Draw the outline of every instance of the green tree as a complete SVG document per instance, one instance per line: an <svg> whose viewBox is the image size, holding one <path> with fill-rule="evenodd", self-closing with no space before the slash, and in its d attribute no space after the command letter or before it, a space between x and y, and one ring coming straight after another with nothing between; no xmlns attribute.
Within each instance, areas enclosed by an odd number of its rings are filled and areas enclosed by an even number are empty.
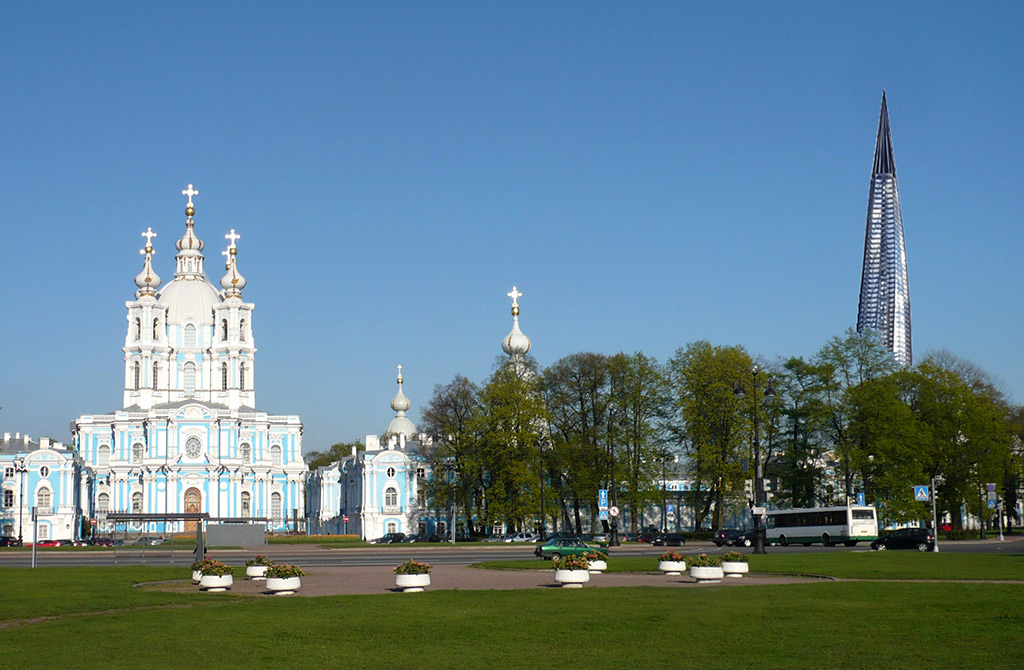
<svg viewBox="0 0 1024 670"><path fill-rule="evenodd" d="M581 505L590 508L592 524L597 524L597 490L607 477L608 467L608 454L602 441L604 423L606 419L609 394L609 358L603 355L585 352L568 355L557 361L545 370L542 376L550 422L551 452L541 452L545 481L554 483L559 505L568 526L582 534Z"/></svg>
<svg viewBox="0 0 1024 670"><path fill-rule="evenodd" d="M348 442L335 443L327 451L312 451L305 454L304 458L309 469L314 470L322 466L328 465L350 455L353 447L360 451L365 449L365 445L360 441L355 440Z"/></svg>
<svg viewBox="0 0 1024 670"><path fill-rule="evenodd" d="M833 337L816 355L813 362L820 377L821 397L826 415L823 430L835 464L842 475L842 491L836 491L836 503L845 504L848 496L854 495L855 464L863 460L864 454L857 453L857 446L850 438L851 415L854 410L850 402L849 391L863 383L889 374L897 369L896 359L885 347L880 333L871 329L860 334L849 328L842 337Z"/></svg>
<svg viewBox="0 0 1024 670"><path fill-rule="evenodd" d="M784 362L775 378L776 398L767 402L766 413L771 417L777 406L781 419L778 423L779 440L777 447L770 433L766 472L779 482L775 503L783 505L788 504L794 507L813 507L832 500L825 487L825 464L827 449L824 440L823 429L828 416L823 398L822 372L819 367L797 356ZM765 423L772 427L777 421L773 418ZM772 457L776 449L780 452L774 463Z"/></svg>
<svg viewBox="0 0 1024 670"><path fill-rule="evenodd" d="M617 470L617 483L629 506L631 530L637 533L644 509L648 504L661 501L659 474L664 460L673 457L664 441L663 426L669 411L670 391L666 372L655 359L637 352L633 354L620 353L611 358L610 365L612 400L619 412L620 426L616 433L618 437L614 445L618 463L625 466Z"/></svg>
<svg viewBox="0 0 1024 670"><path fill-rule="evenodd" d="M480 388L465 377L457 374L448 385L436 385L421 415L423 430L432 437L434 449L430 455L431 465L434 476L427 487L431 506L440 509L449 507L453 501L462 511L470 534L476 533L474 519L484 515L481 509L484 499L483 469L479 451L480 444L479 433L481 419Z"/></svg>
<svg viewBox="0 0 1024 670"><path fill-rule="evenodd" d="M529 360L517 363L505 362L499 365L480 393L481 406L480 455L484 476L488 483L486 490L488 523L503 522L511 528L522 528L535 512L539 512L540 460L540 449L546 437L548 419L543 396L543 386L534 361Z"/></svg>
<svg viewBox="0 0 1024 670"><path fill-rule="evenodd" d="M748 411L735 394L735 389L748 383L752 360L741 346L714 346L705 341L698 341L679 349L668 363L674 413L670 425L671 432L684 447L689 458L688 466L695 487L697 524L702 525L705 518L713 510L712 528L720 528L726 494L742 489L743 472L740 461L750 453L742 449Z"/></svg>

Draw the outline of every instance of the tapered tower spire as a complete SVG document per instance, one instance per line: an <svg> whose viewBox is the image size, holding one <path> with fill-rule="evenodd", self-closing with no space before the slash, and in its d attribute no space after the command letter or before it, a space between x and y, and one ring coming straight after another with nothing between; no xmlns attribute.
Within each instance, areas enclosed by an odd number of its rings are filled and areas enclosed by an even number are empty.
<svg viewBox="0 0 1024 670"><path fill-rule="evenodd" d="M912 364L910 296L904 232L886 97L883 92L870 185L857 328L858 333L870 328L881 332L885 344L893 353L900 364L907 366Z"/></svg>

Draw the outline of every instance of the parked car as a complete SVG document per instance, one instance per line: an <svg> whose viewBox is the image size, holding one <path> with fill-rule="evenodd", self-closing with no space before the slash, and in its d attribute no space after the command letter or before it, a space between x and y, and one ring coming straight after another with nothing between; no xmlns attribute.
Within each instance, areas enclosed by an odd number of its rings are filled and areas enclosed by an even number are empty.
<svg viewBox="0 0 1024 670"><path fill-rule="evenodd" d="M61 546L60 540L50 539L45 540L39 540L36 544L37 547L57 547Z"/></svg>
<svg viewBox="0 0 1024 670"><path fill-rule="evenodd" d="M596 548L577 538L560 538L558 539L546 541L535 548L534 552L536 556L546 559L557 560L564 556L585 554L591 551L598 551L607 557L607 550L602 548Z"/></svg>
<svg viewBox="0 0 1024 670"><path fill-rule="evenodd" d="M502 534L493 534L484 539L485 542L506 542L506 535Z"/></svg>
<svg viewBox="0 0 1024 670"><path fill-rule="evenodd" d="M738 546L749 547L753 546L756 540L755 529L748 529L742 531L733 537L730 543L733 546Z"/></svg>
<svg viewBox="0 0 1024 670"><path fill-rule="evenodd" d="M712 537L712 540L715 545L720 547L724 545L731 546L735 544L735 539L746 532L744 529L728 528L725 528L715 531Z"/></svg>
<svg viewBox="0 0 1024 670"><path fill-rule="evenodd" d="M17 537L8 536L0 537L0 547L17 546L21 546L21 543Z"/></svg>
<svg viewBox="0 0 1024 670"><path fill-rule="evenodd" d="M896 530L880 537L871 543L871 549L875 550L898 549L916 549L923 552L934 550L935 538L931 530L919 527L909 527Z"/></svg>
<svg viewBox="0 0 1024 670"><path fill-rule="evenodd" d="M507 543L530 543L538 541L538 536L531 532L529 533L516 533L506 536L505 541Z"/></svg>
<svg viewBox="0 0 1024 670"><path fill-rule="evenodd" d="M663 534L660 534L653 539L652 544L654 546L683 546L685 543L685 539L681 534L675 533L667 533Z"/></svg>
<svg viewBox="0 0 1024 670"><path fill-rule="evenodd" d="M383 536L370 541L370 543L377 544L389 544L401 542L406 536L404 533L398 532L394 532L392 533L387 533Z"/></svg>
<svg viewBox="0 0 1024 670"><path fill-rule="evenodd" d="M400 541L403 543L408 543L425 542L428 540L424 536L416 535L408 535Z"/></svg>
<svg viewBox="0 0 1024 670"><path fill-rule="evenodd" d="M638 535L635 541L638 542L651 544L654 540L659 534L655 532L643 532Z"/></svg>
<svg viewBox="0 0 1024 670"><path fill-rule="evenodd" d="M578 539L578 536L574 533L567 531L557 531L550 534L545 538L545 541L552 541L558 539Z"/></svg>
<svg viewBox="0 0 1024 670"><path fill-rule="evenodd" d="M99 537L94 539L93 541L96 546L109 547L113 547L114 543L112 539L107 537Z"/></svg>

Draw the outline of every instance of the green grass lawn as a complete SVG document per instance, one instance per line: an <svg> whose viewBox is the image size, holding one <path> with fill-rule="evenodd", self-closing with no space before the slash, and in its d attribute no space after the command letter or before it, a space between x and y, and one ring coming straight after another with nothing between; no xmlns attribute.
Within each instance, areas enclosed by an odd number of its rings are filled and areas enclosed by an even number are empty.
<svg viewBox="0 0 1024 670"><path fill-rule="evenodd" d="M1018 668L1024 648L1024 585L955 583L824 581L814 584L711 587L696 589L650 588L533 589L520 591L429 591L416 595L396 594L310 598L254 598L228 594L171 593L130 587L133 582L182 577L180 567L0 569L0 647L7 667L92 664L117 667L202 667L491 668L583 666L653 668L807 667L833 663L846 667ZM979 556L950 554L949 566L976 567ZM914 569L908 558L887 559L891 574ZM998 557L1004 566L1020 568L1020 557ZM757 557L781 564L791 556ZM21 620L45 615L57 618L28 622Z"/></svg>
<svg viewBox="0 0 1024 670"><path fill-rule="evenodd" d="M894 552L853 552L837 551L832 553L782 554L750 555L750 569L755 572L822 575L851 579L971 580L1024 580L1024 555L947 553ZM616 556L612 553L608 561L608 572L657 572L658 557ZM477 563L478 567L497 569L553 569L552 562L538 559L509 561L488 561Z"/></svg>

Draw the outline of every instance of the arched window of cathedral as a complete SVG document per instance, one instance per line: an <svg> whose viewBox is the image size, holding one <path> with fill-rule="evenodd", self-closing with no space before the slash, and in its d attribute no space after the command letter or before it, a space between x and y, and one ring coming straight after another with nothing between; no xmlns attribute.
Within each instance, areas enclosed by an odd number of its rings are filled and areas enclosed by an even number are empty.
<svg viewBox="0 0 1024 670"><path fill-rule="evenodd" d="M154 391L158 388L158 373L159 367L158 362L154 362L152 366L152 382L151 386Z"/></svg>
<svg viewBox="0 0 1024 670"><path fill-rule="evenodd" d="M251 447L249 443L242 443L240 447L240 452L241 458L243 463L247 464L251 463L252 456L252 452Z"/></svg>
<svg viewBox="0 0 1024 670"><path fill-rule="evenodd" d="M184 330L184 347L193 347L197 346L196 331L195 325L191 323L185 325Z"/></svg>
<svg viewBox="0 0 1024 670"><path fill-rule="evenodd" d="M386 533L397 533L397 527L398 529L397 523L392 521L386 524Z"/></svg>
<svg viewBox="0 0 1024 670"><path fill-rule="evenodd" d="M272 465L282 465L282 451L280 445L273 445L270 450Z"/></svg>
<svg viewBox="0 0 1024 670"><path fill-rule="evenodd" d="M139 514L143 513L143 494L137 491L132 494L131 503L132 514Z"/></svg>
<svg viewBox="0 0 1024 670"><path fill-rule="evenodd" d="M241 494L241 516L246 517L251 516L251 493L243 491Z"/></svg>
<svg viewBox="0 0 1024 670"><path fill-rule="evenodd" d="M101 466L105 466L109 465L110 455L110 447L107 445L102 445L98 448L97 459L97 464Z"/></svg>
<svg viewBox="0 0 1024 670"><path fill-rule="evenodd" d="M142 462L143 458L143 445L140 443L136 443L132 445L131 460L132 464L138 464Z"/></svg>
<svg viewBox="0 0 1024 670"><path fill-rule="evenodd" d="M393 487L388 487L385 491L384 495L385 499L384 502L385 506L393 507L398 505L398 490Z"/></svg>
<svg viewBox="0 0 1024 670"><path fill-rule="evenodd" d="M140 390L141 367L139 362L135 362L134 367L134 390Z"/></svg>
<svg viewBox="0 0 1024 670"><path fill-rule="evenodd" d="M190 361L185 363L183 371L184 381L184 393L186 397L194 396L196 389L196 371L195 364Z"/></svg>
<svg viewBox="0 0 1024 670"><path fill-rule="evenodd" d="M239 389L244 392L245 389L245 381L246 365L244 362L240 364L239 381Z"/></svg>
<svg viewBox="0 0 1024 670"><path fill-rule="evenodd" d="M227 319L223 319L221 324L222 328L222 340L227 342L228 338L228 323Z"/></svg>
<svg viewBox="0 0 1024 670"><path fill-rule="evenodd" d="M154 318L152 326L153 326L152 337L154 341L159 340L158 333L159 319Z"/></svg>
<svg viewBox="0 0 1024 670"><path fill-rule="evenodd" d="M37 498L36 503L37 507L43 508L45 509L51 507L51 492L49 488L43 487L38 490L36 497Z"/></svg>
<svg viewBox="0 0 1024 670"><path fill-rule="evenodd" d="M228 390L228 364L223 362L221 367L222 387L223 392Z"/></svg>
<svg viewBox="0 0 1024 670"><path fill-rule="evenodd" d="M140 341L141 337L141 319L136 317L135 322L135 339Z"/></svg>
<svg viewBox="0 0 1024 670"><path fill-rule="evenodd" d="M246 323L244 319L242 319L239 324L239 328L240 340L244 342L246 340L245 327Z"/></svg>
<svg viewBox="0 0 1024 670"><path fill-rule="evenodd" d="M97 512L105 512L109 511L109 507L110 499L109 494L105 493L99 493L97 500Z"/></svg>
<svg viewBox="0 0 1024 670"><path fill-rule="evenodd" d="M283 521L282 506L282 497L280 493L274 492L271 496L271 517L275 523L279 524Z"/></svg>

